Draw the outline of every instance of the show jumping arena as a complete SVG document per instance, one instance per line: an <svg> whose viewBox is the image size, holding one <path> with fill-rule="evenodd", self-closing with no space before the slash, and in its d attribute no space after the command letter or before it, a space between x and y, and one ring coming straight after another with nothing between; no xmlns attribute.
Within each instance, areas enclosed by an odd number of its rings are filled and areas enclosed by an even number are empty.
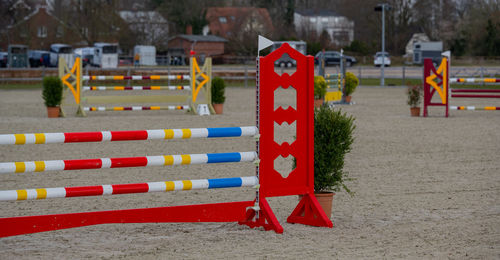
<svg viewBox="0 0 500 260"><path fill-rule="evenodd" d="M331 218L334 224L333 229L286 223L286 219L298 202L297 196L270 198L268 202L285 230L282 235L233 223L165 223L100 225L0 238L1 259L104 258L146 259L285 258L355 259L411 258L494 259L500 257L500 114L489 111L466 111L445 119L443 108L433 108L432 117L411 118L406 101L405 87L368 87L360 86L353 95L356 105L338 107L356 118L355 142L351 153L347 154L345 168L355 180L346 184L356 194L352 197L345 192L338 192L334 197ZM122 113L104 111L85 118L71 116L57 119L48 119L39 90L0 90L0 134L27 133L56 133L110 130L123 130L255 126L255 88L227 87L224 114L215 116L187 115L178 111L133 111ZM0 155L0 163L39 160L152 156L165 154L220 153L231 151L255 151L255 138L199 138L191 140L175 139L164 141L155 140L56 144L2 145ZM123 183L158 182L166 180L194 180L254 175L254 163L240 163L159 167L113 168L78 171L62 171L0 174L0 190L97 185ZM201 190L131 194L112 196L64 198L1 202L0 218L74 212L111 210L251 200L255 198L255 187L243 187L236 189ZM489 106L486 99L463 99L462 105ZM289 127L276 127L284 141L295 136ZM276 102L282 105L293 103L290 96L278 95ZM35 136L25 136L25 142L36 141Z"/></svg>

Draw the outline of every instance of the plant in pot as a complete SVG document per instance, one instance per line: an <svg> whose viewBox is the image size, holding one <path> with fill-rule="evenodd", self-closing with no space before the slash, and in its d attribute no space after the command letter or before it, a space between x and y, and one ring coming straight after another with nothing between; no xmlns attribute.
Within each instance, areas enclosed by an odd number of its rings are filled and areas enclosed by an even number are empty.
<svg viewBox="0 0 500 260"><path fill-rule="evenodd" d="M327 216L330 216L334 192L344 190L351 195L353 195L350 189L346 186L345 181L353 180L348 176L348 172L344 170L344 161L345 155L351 151L351 146L354 141L353 133L355 129L354 118L339 110L335 110L325 105L314 111L314 185L315 195L322 206Z"/></svg>
<svg viewBox="0 0 500 260"><path fill-rule="evenodd" d="M212 104L217 115L218 114L222 114L223 112L223 104L225 101L225 87L226 87L225 83L223 79L219 77L215 77L212 79L211 88L211 94Z"/></svg>
<svg viewBox="0 0 500 260"><path fill-rule="evenodd" d="M323 76L314 76L314 96L315 100L314 103L315 107L320 107L324 102L324 98L326 94L327 88L327 84Z"/></svg>
<svg viewBox="0 0 500 260"><path fill-rule="evenodd" d="M63 90L62 81L57 77L53 76L49 76L43 78L42 96L44 100L44 103L47 108L48 117L51 118L59 117L61 100L62 102Z"/></svg>
<svg viewBox="0 0 500 260"><path fill-rule="evenodd" d="M354 92L356 88L359 84L359 80L354 74L350 72L346 72L345 79L344 91L345 97L345 102L350 103L351 101L351 96Z"/></svg>
<svg viewBox="0 0 500 260"><path fill-rule="evenodd" d="M422 97L422 86L420 85L412 85L407 87L407 97L408 95L407 103L410 107L411 117L416 117L420 116L420 107L419 107Z"/></svg>

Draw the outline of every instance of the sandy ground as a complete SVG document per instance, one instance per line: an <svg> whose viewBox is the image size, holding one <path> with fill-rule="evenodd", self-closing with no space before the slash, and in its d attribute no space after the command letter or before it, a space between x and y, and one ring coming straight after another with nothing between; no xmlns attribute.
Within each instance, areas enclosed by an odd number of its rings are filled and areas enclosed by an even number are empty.
<svg viewBox="0 0 500 260"><path fill-rule="evenodd" d="M430 118L410 118L404 88L360 87L354 95L355 105L340 107L356 118L355 145L346 159L346 169L355 180L347 184L356 194L352 197L342 191L335 195L332 214L334 229L288 224L285 220L298 201L295 196L271 199L271 205L285 230L283 234L252 229L233 223L117 224L86 227L11 237L0 239L0 259L138 258L142 259L288 258L348 259L359 258L381 259L404 258L500 259L500 111L452 111L449 119L442 118L442 109L432 109ZM205 117L187 115L177 111L97 112L85 118L48 119L38 91L0 91L0 134L17 133L210 127L254 125L255 89L228 88L224 115ZM251 151L255 148L252 138L156 142L133 142L4 146L0 148L0 162L39 160L74 159L213 152ZM251 163L219 165L116 169L42 173L6 174L0 176L0 189L76 186L219 177L251 176L255 171ZM251 188L62 199L15 202L0 202L0 217L204 203L253 199L254 192ZM493 105L496 100L454 100L453 104Z"/></svg>

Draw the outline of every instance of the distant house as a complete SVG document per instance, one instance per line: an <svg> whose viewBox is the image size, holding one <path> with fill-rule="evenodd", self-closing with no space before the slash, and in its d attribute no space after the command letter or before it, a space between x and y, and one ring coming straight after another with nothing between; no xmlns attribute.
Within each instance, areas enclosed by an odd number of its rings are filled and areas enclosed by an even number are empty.
<svg viewBox="0 0 500 260"><path fill-rule="evenodd" d="M130 30L136 35L137 43L139 45L153 45L160 49L167 47L169 28L168 22L162 15L155 11L120 11L119 14L122 19L128 24Z"/></svg>
<svg viewBox="0 0 500 260"><path fill-rule="evenodd" d="M48 50L51 44L58 42L72 43L81 41L79 35L69 28L67 25L52 14L49 7L45 5L40 5L33 9L35 10L23 18L24 19L14 24L8 26L4 29L3 34L0 40L0 47L6 49L8 44L22 44L26 45L31 49Z"/></svg>
<svg viewBox="0 0 500 260"><path fill-rule="evenodd" d="M173 37L168 40L169 59L179 59L183 60L187 57L191 56L190 53L194 50L194 56L202 60L206 57L215 56L224 54L224 46L227 41L226 39L213 35L195 35L181 34Z"/></svg>
<svg viewBox="0 0 500 260"><path fill-rule="evenodd" d="M208 25L203 30L204 35L211 34L227 38L239 37L243 33L256 33L264 35L268 35L273 32L273 24L267 9L263 8L247 7L211 7L207 9L206 16L206 20L208 21Z"/></svg>
<svg viewBox="0 0 500 260"><path fill-rule="evenodd" d="M349 45L354 39L354 21L349 20L346 16L342 16L331 10L318 10L307 9L303 10L297 10L294 14L294 23L296 30L299 34L303 31L315 31L319 37L324 30L330 35L332 43L338 46L342 46Z"/></svg>

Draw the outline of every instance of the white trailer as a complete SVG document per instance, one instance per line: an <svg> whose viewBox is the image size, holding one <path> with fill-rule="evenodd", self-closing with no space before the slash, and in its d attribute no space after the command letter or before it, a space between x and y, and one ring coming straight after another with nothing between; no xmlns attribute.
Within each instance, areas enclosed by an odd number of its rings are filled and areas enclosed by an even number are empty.
<svg viewBox="0 0 500 260"><path fill-rule="evenodd" d="M439 64L441 60L441 54L443 51L443 44L440 40L436 42L415 42L414 44L413 55L413 63L416 64L423 64L424 60L424 59L428 58L432 59L434 63Z"/></svg>
<svg viewBox="0 0 500 260"><path fill-rule="evenodd" d="M134 48L134 56L139 53L139 65L157 66L156 59L156 50L155 46L145 45L136 45Z"/></svg>
<svg viewBox="0 0 500 260"><path fill-rule="evenodd" d="M118 66L118 44L114 43L95 43L94 46L94 50L93 65L102 68L117 68Z"/></svg>
<svg viewBox="0 0 500 260"><path fill-rule="evenodd" d="M66 63L70 69L73 66L74 62L74 57L73 50L71 46L66 44L59 44L55 43L57 44L52 44L50 48L50 66L55 67L57 67L59 58L60 57L64 58Z"/></svg>

